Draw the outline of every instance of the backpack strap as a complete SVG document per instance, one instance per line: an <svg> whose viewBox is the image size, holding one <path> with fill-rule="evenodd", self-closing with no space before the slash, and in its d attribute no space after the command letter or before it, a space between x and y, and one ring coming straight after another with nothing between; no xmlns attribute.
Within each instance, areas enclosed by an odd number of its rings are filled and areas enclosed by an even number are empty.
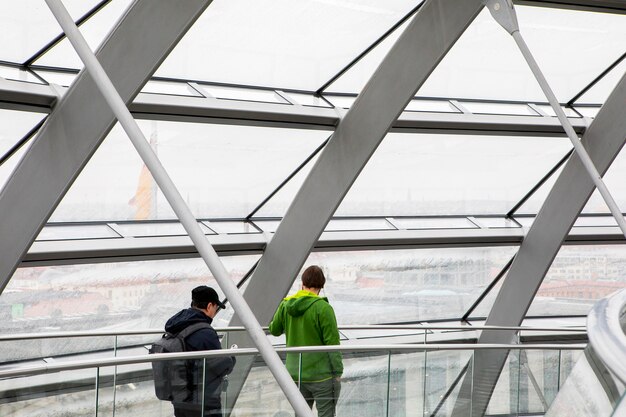
<svg viewBox="0 0 626 417"><path fill-rule="evenodd" d="M212 329L212 327L209 323L202 322L196 323L188 326L184 329L175 335L175 337L180 338L183 344L184 351L186 349L186 339L194 333L200 330L205 328Z"/></svg>

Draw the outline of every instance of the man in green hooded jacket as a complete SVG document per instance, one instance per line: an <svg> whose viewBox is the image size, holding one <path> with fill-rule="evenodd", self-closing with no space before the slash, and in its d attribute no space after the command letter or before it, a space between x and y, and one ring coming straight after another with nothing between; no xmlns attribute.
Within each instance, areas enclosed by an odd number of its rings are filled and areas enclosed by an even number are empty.
<svg viewBox="0 0 626 417"><path fill-rule="evenodd" d="M324 287L325 279L323 272L320 267L314 265L307 268L302 274L302 289L292 296L285 298L279 306L269 326L270 333L275 336L285 333L287 347L304 346L339 345L339 334L334 311L326 297L320 297L319 292ZM343 372L341 352L331 352L329 353L303 353L300 361L300 354L288 354L286 364L288 370L294 380L299 383L300 391L311 408L315 401L318 412L318 417L335 417L336 406L340 391L340 378Z"/></svg>

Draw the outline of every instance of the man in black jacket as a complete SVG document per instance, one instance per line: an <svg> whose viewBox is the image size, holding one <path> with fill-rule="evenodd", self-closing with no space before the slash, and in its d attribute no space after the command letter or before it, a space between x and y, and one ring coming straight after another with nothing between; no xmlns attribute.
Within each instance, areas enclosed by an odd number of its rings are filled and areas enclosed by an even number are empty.
<svg viewBox="0 0 626 417"><path fill-rule="evenodd" d="M224 304L220 302L217 292L212 288L207 286L200 286L192 289L192 297L191 308L182 310L168 320L165 326L165 330L170 333L176 334L192 324L204 323L208 325L194 332L185 339L186 351L195 351L221 349L221 345L217 333L210 325L219 308L225 308ZM222 357L211 359L207 359L206 364L204 391L205 416L216 417L221 417L221 395L223 378L232 371L235 361L235 357ZM189 360L188 367L188 389L190 393L187 399L183 402L173 402L175 417L201 417L203 360Z"/></svg>

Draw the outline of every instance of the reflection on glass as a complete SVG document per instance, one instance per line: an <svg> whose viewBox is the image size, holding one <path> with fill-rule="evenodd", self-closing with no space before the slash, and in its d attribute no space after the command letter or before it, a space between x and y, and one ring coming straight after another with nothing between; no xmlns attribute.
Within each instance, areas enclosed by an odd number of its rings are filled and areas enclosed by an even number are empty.
<svg viewBox="0 0 626 417"><path fill-rule="evenodd" d="M587 315L594 303L598 300L608 296L626 287L626 245L599 245L593 246L575 245L561 247L534 299L527 314L529 316Z"/></svg>
<svg viewBox="0 0 626 417"><path fill-rule="evenodd" d="M342 324L370 324L396 322L411 322L438 319L460 318L513 255L515 248L511 247L488 248L462 248L370 251L318 252L312 253L303 267L313 264L321 266L328 280L323 291L335 310L338 322ZM301 284L299 274L288 294L294 294Z"/></svg>
<svg viewBox="0 0 626 417"><path fill-rule="evenodd" d="M16 271L0 298L0 315L3 321L3 333L32 333L54 331L93 330L112 328L123 330L163 328L165 321L178 311L189 306L191 289L199 285L213 286L223 298L222 292L202 259L174 259L167 260L76 265L67 265L21 268ZM43 348L47 356L58 356L69 352L85 352L95 350L112 350L115 341L105 338L79 339L72 343L67 340L52 339L42 342L43 346L34 343L22 344L23 348L2 356L5 361L40 357ZM237 283L258 259L258 255L227 256L221 259L232 280ZM217 314L214 326L224 325L221 318L222 313ZM125 341L132 343L132 338Z"/></svg>
<svg viewBox="0 0 626 417"><path fill-rule="evenodd" d="M120 236L107 225L64 225L62 226L45 226L35 240L38 241L61 240L86 239L115 238Z"/></svg>
<svg viewBox="0 0 626 417"><path fill-rule="evenodd" d="M140 127L196 218L233 218L244 217L268 195L328 136L328 132L296 129L139 120ZM79 221L174 220L176 216L122 129L117 125L106 138L62 200L52 217L53 222Z"/></svg>

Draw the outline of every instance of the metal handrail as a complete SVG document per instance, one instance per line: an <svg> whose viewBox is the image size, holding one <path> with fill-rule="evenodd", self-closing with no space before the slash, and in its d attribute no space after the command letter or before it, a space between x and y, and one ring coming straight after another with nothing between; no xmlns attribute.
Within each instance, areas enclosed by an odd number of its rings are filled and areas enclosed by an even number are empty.
<svg viewBox="0 0 626 417"><path fill-rule="evenodd" d="M417 330L430 331L434 330L467 331L493 331L502 330L525 331L550 332L569 332L586 333L586 328L574 327L569 328L565 327L533 327L511 326L449 326L437 325L433 326L413 325L346 325L337 327L340 330ZM29 333L5 335L0 335L0 342L7 341L16 341L38 339L87 337L122 336L132 336L158 334L164 333L164 329L142 329L144 330L112 331L76 331L60 332L38 333ZM226 332L245 331L244 326L235 326L231 327L215 327L216 332ZM268 331L267 326L262 329Z"/></svg>
<svg viewBox="0 0 626 417"><path fill-rule="evenodd" d="M588 316L587 325L589 330L588 335L590 343L593 349L605 365L622 383L626 384L626 361L624 360L626 349L626 335L624 332L624 326L626 326L626 290L622 290L611 297L603 299L597 302Z"/></svg>
<svg viewBox="0 0 626 417"><path fill-rule="evenodd" d="M138 364L156 361L163 361L179 359L198 359L231 356L241 356L258 355L258 350L254 348L239 348L218 350L142 355L92 360L78 361L63 363L53 363L8 370L0 371L0 379L30 376L48 373L93 368ZM389 344L387 345L353 345L315 346L280 348L275 349L277 353L302 353L325 352L340 352L344 353L357 352L376 352L397 353L443 351L484 350L585 350L586 344L573 344L569 345L553 344L441 344L426 345L422 344Z"/></svg>

